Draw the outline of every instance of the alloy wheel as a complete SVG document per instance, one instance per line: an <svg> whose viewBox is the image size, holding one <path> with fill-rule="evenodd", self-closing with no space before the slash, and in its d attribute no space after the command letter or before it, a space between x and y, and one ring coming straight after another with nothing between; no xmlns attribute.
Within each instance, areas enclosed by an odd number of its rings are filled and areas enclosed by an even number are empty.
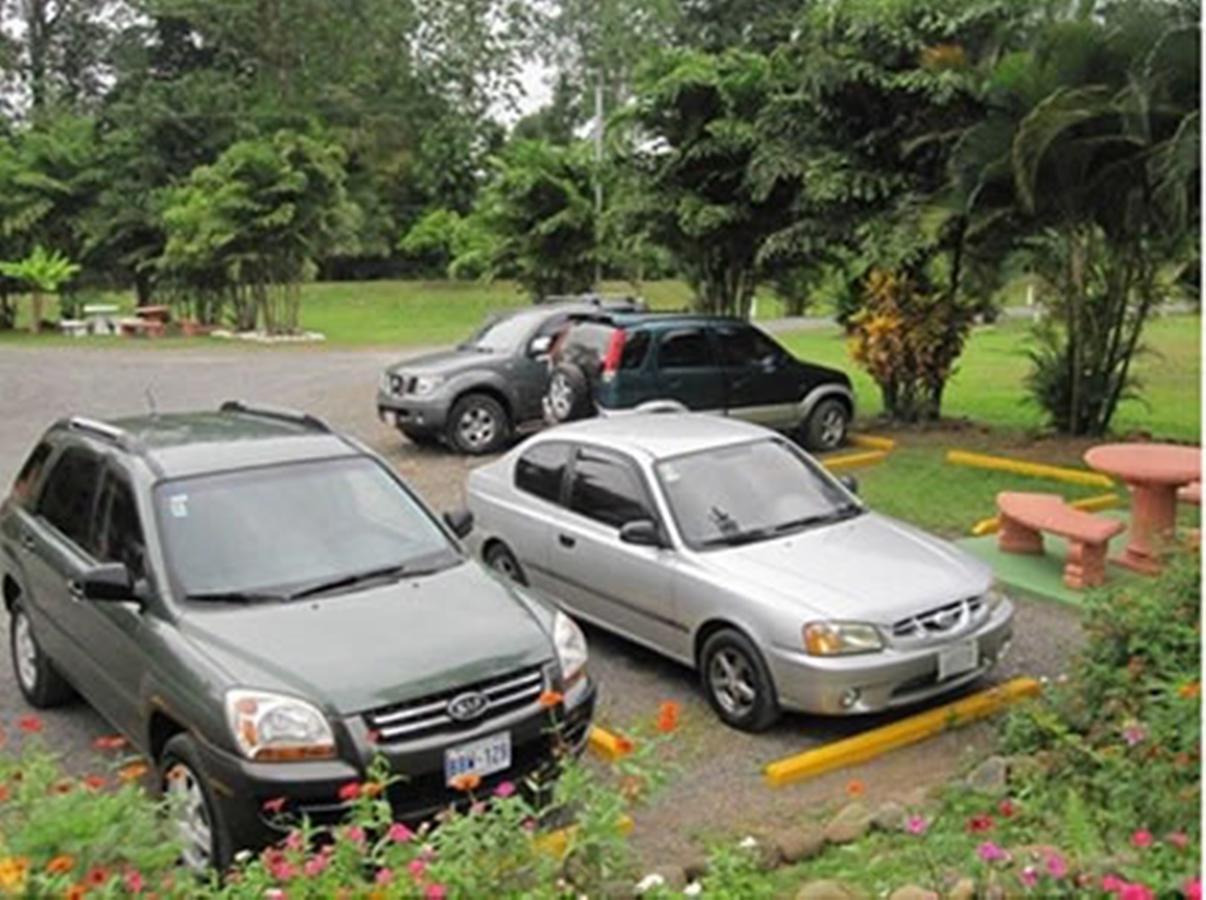
<svg viewBox="0 0 1206 900"><path fill-rule="evenodd" d="M716 701L728 715L741 719L748 714L757 700L757 690L755 686L755 675L749 662L744 655L729 646L714 653L709 668L709 682Z"/></svg>
<svg viewBox="0 0 1206 900"><path fill-rule="evenodd" d="M187 765L177 762L166 773L166 789L181 846L181 862L192 871L205 872L211 864L213 847L213 832L204 794L196 774Z"/></svg>
<svg viewBox="0 0 1206 900"><path fill-rule="evenodd" d="M36 691L38 677L38 651L28 618L23 611L16 611L14 645L15 663L17 674L23 688L28 692Z"/></svg>
<svg viewBox="0 0 1206 900"><path fill-rule="evenodd" d="M563 373L555 373L550 382L548 393L550 408L555 419L559 421L564 421L568 419L571 413L573 404L573 388L568 379Z"/></svg>
<svg viewBox="0 0 1206 900"><path fill-rule="evenodd" d="M825 411L821 421L821 431L820 436L822 444L828 448L833 448L838 446L844 438L845 430L845 414L835 406Z"/></svg>
<svg viewBox="0 0 1206 900"><path fill-rule="evenodd" d="M473 448L479 448L489 445L494 439L497 428L497 424L493 415L486 409L481 406L471 406L462 415L458 423L458 433L466 445Z"/></svg>

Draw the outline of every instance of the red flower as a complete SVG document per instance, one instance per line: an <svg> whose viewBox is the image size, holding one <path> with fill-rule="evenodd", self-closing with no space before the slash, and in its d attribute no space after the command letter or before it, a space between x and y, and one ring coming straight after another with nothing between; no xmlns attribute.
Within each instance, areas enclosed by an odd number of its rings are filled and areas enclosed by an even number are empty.
<svg viewBox="0 0 1206 900"><path fill-rule="evenodd" d="M104 751L119 750L124 748L128 745L126 739L120 735L106 735L95 738L92 743L93 749Z"/></svg>
<svg viewBox="0 0 1206 900"><path fill-rule="evenodd" d="M1140 849L1151 847L1154 843L1154 837L1151 832L1145 829L1135 830L1131 837L1131 845Z"/></svg>
<svg viewBox="0 0 1206 900"><path fill-rule="evenodd" d="M286 802L286 798L282 796L269 799L262 803L262 809L267 813L275 815L281 813Z"/></svg>
<svg viewBox="0 0 1206 900"><path fill-rule="evenodd" d="M1001 800L998 806L998 813L1004 818L1010 818L1015 815L1017 808L1010 798L1006 798Z"/></svg>
<svg viewBox="0 0 1206 900"><path fill-rule="evenodd" d="M105 885L109 880L110 876L110 872L103 867L97 866L89 870L84 878L84 884L91 887L99 887Z"/></svg>
<svg viewBox="0 0 1206 900"><path fill-rule="evenodd" d="M660 705L656 725L657 731L666 734L673 732L678 727L680 714L680 708L679 704L673 701L663 701Z"/></svg>
<svg viewBox="0 0 1206 900"><path fill-rule="evenodd" d="M982 833L990 831L994 828L994 822L991 816L984 813L974 815L967 820L967 830L971 833Z"/></svg>
<svg viewBox="0 0 1206 900"><path fill-rule="evenodd" d="M38 733L44 730L44 723L37 715L28 715L19 718L17 721L17 726L20 731L29 734Z"/></svg>
<svg viewBox="0 0 1206 900"><path fill-rule="evenodd" d="M9 789L6 785L0 784L0 803L5 802L9 799L10 795Z"/></svg>
<svg viewBox="0 0 1206 900"><path fill-rule="evenodd" d="M91 774L83 778L83 783L86 788L94 791L103 789L107 783L105 778L99 775Z"/></svg>
<svg viewBox="0 0 1206 900"><path fill-rule="evenodd" d="M539 705L545 708L550 708L561 705L564 699L564 695L561 692L553 690L545 690L539 695L538 700Z"/></svg>
<svg viewBox="0 0 1206 900"><path fill-rule="evenodd" d="M338 793L339 799L343 801L353 801L359 798L362 792L362 785L358 782L349 782L341 787Z"/></svg>

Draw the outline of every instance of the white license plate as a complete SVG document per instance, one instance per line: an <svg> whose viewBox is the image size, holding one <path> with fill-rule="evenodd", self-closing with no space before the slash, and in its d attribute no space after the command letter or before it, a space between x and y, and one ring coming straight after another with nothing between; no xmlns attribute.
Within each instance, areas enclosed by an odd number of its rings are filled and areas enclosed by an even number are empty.
<svg viewBox="0 0 1206 900"><path fill-rule="evenodd" d="M939 652L938 661L938 680L942 681L975 669L979 663L978 643L974 640L955 644Z"/></svg>
<svg viewBox="0 0 1206 900"><path fill-rule="evenodd" d="M388 410L384 412L385 422L392 427L397 427L398 423L398 414L394 411Z"/></svg>
<svg viewBox="0 0 1206 900"><path fill-rule="evenodd" d="M456 777L466 774L474 774L483 777L508 769L511 765L511 742L509 732L501 732L469 743L449 748L445 751L444 763L446 782L451 783Z"/></svg>

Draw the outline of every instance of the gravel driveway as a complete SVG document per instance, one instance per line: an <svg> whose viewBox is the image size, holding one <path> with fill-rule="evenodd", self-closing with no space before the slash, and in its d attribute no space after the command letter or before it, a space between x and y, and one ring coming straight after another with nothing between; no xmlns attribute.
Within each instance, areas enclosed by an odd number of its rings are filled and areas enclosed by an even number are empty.
<svg viewBox="0 0 1206 900"><path fill-rule="evenodd" d="M413 446L377 421L372 397L381 368L399 355L380 351L332 351L318 348L167 350L144 348L0 348L0 489L5 491L37 436L53 419L74 413L102 417L146 410L148 390L160 410L213 407L232 398L305 408L364 440L380 452L439 510L462 504L464 476L478 461ZM675 700L683 704L683 729L667 750L675 772L669 784L639 816L634 840L647 861L685 860L698 837L771 827L820 806L841 802L849 771L776 791L763 787L759 768L769 761L882 722L789 716L768 734L750 736L721 727L702 699L691 673L651 653L591 629L592 669L601 686L600 723L619 727L653 718L660 700ZM902 796L959 768L966 753L990 744L992 728L981 724L890 755L856 770L872 801ZM997 676L1058 674L1081 637L1077 615L1066 607L1022 600L1012 655ZM79 702L46 715L46 739L77 771L91 764L91 739L110 730L96 714ZM7 639L0 654L0 725L27 711L12 678Z"/></svg>

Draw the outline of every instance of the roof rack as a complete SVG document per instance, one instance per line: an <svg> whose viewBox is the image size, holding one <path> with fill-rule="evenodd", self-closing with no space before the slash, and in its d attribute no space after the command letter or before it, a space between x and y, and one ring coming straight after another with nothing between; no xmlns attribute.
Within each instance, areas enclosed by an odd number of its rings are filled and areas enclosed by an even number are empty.
<svg viewBox="0 0 1206 900"><path fill-rule="evenodd" d="M328 433L332 431L329 425L322 419L313 415L282 407L258 405L254 406L235 400L230 400L222 403L219 408L219 412L231 412L300 424L317 431Z"/></svg>
<svg viewBox="0 0 1206 900"><path fill-rule="evenodd" d="M125 449L134 450L140 449L141 445L139 441L128 432L118 427L102 421L82 416L75 416L67 419L67 427L72 430L86 433L91 436L99 438L115 444Z"/></svg>

